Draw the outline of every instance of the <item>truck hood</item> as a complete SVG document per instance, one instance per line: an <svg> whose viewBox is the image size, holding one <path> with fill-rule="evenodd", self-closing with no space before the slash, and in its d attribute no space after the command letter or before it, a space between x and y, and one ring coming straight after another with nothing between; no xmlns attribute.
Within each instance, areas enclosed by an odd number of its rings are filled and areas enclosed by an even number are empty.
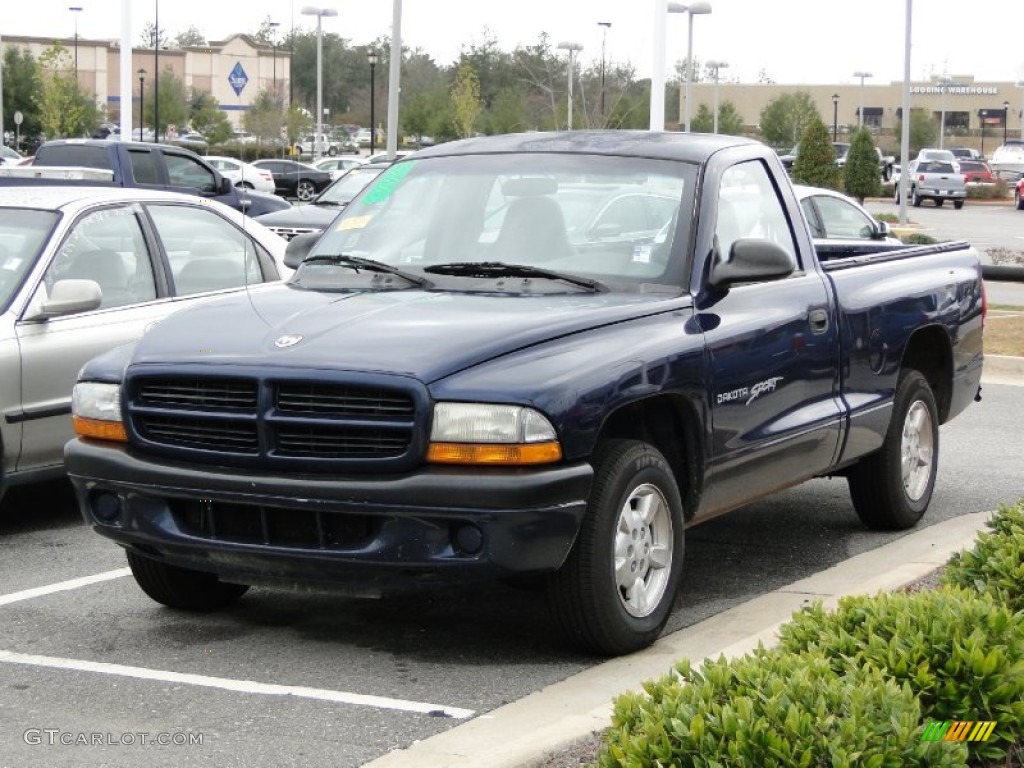
<svg viewBox="0 0 1024 768"><path fill-rule="evenodd" d="M487 360L561 336L656 313L675 310L689 303L689 298L616 293L578 293L523 296L412 290L380 292L330 293L311 291L280 284L205 303L177 313L152 328L138 343L132 364L201 364L299 367L400 374L428 383Z"/></svg>

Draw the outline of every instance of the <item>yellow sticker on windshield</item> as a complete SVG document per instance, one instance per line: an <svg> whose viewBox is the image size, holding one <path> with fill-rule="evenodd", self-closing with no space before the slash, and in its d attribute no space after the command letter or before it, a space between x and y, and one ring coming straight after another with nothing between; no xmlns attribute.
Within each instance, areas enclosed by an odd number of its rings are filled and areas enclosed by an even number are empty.
<svg viewBox="0 0 1024 768"><path fill-rule="evenodd" d="M374 204L382 202L388 199L407 174L413 169L417 162L413 160L399 163L388 168L373 182L371 187L363 197L360 202L364 204Z"/></svg>
<svg viewBox="0 0 1024 768"><path fill-rule="evenodd" d="M373 217L372 215L363 215L361 216L355 216L347 218L343 218L336 227L336 231L340 231L360 229L365 227Z"/></svg>

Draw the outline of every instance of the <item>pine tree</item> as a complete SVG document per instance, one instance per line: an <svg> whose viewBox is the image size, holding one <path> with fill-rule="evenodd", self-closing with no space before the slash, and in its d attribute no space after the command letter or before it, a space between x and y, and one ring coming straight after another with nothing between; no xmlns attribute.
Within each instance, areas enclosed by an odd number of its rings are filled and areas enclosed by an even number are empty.
<svg viewBox="0 0 1024 768"><path fill-rule="evenodd" d="M838 188L839 176L835 153L828 130L819 117L815 116L808 123L804 129L798 146L797 155L793 165L792 176L794 182L820 187Z"/></svg>
<svg viewBox="0 0 1024 768"><path fill-rule="evenodd" d="M863 126L854 134L847 155L843 171L844 187L847 194L856 198L862 204L865 197L880 195L880 174L878 154L869 130Z"/></svg>

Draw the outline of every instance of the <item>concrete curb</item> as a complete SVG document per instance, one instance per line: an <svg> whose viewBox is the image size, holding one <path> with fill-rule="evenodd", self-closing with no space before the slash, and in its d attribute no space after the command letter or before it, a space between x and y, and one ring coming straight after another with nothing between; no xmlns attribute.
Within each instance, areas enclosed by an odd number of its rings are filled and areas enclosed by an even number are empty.
<svg viewBox="0 0 1024 768"><path fill-rule="evenodd" d="M986 355L984 361L982 383L1015 385L1024 386L1024 357L993 355Z"/></svg>
<svg viewBox="0 0 1024 768"><path fill-rule="evenodd" d="M731 658L751 651L759 644L774 645L778 627L790 619L792 613L820 598L826 607L834 607L841 596L899 589L942 566L953 552L969 547L991 514L973 513L930 526L755 599L665 637L646 650L602 663L574 676L402 750L397 750L365 764L367 768L533 768L554 752L609 725L613 697L625 691L637 689L641 681L661 677L682 657L698 660L723 655Z"/></svg>

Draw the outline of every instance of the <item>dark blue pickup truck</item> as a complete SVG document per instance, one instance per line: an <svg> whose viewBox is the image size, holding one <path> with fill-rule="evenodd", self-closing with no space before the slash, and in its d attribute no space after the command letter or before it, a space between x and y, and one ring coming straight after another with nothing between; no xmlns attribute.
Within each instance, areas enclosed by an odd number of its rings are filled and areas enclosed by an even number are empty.
<svg viewBox="0 0 1024 768"><path fill-rule="evenodd" d="M300 266L288 284L182 311L153 328L138 344L96 359L83 369L73 397L78 437L66 446L66 461L83 513L94 530L124 546L137 583L152 599L177 608L209 609L227 605L252 585L308 585L370 593L399 584L528 576L548 590L554 622L575 646L608 655L651 644L664 627L679 585L685 527L813 477L845 475L856 512L871 528L900 529L917 524L931 500L938 463L939 427L979 397L985 301L977 253L963 242L819 260L786 173L773 150L750 140L673 133L579 132L479 138L438 146L392 166L367 187L312 247L305 236L292 241L290 258Z"/></svg>
<svg viewBox="0 0 1024 768"><path fill-rule="evenodd" d="M276 196L238 189L217 170L192 151L179 147L155 143L89 139L60 139L46 142L39 147L30 166L9 172L17 175L0 176L0 186L66 185L109 186L163 190L208 197L253 217L290 208L288 202ZM110 172L107 180L77 179L57 171L82 168Z"/></svg>

